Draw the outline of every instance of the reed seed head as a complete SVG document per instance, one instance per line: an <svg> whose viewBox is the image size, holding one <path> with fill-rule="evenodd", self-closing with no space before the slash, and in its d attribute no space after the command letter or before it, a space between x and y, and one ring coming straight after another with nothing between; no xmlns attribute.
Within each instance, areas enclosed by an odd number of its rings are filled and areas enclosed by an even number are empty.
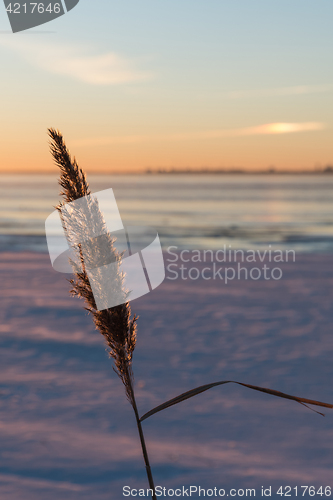
<svg viewBox="0 0 333 500"><path fill-rule="evenodd" d="M78 241L84 242L73 245L78 255L79 266L71 260L74 276L70 281L72 288L70 293L85 300L86 305L85 309L92 315L95 326L105 338L112 358L114 359L115 369L125 386L127 396L132 405L134 404L133 387L132 358L136 342L137 315L131 316L131 309L128 301L115 307L102 310L97 310L95 301L87 271L93 259L94 264L102 261L107 253L109 261L118 263L109 277L109 282L114 294L121 294L126 298L128 291L124 289L124 277L120 271L120 267L122 256L114 246L115 239L107 232L104 219L98 205L98 201L92 196L84 171L78 166L76 159L72 158L61 133L57 130L51 128L47 130L50 138L50 150L54 160L60 171L59 183L62 189L60 194L63 198L62 202L56 207L59 211L65 233L69 242ZM66 209L65 204L75 201L86 196L84 208L70 213ZM96 238L85 239L88 231L90 235L96 228L96 234L104 234L96 245ZM101 284L97 269L95 279Z"/></svg>

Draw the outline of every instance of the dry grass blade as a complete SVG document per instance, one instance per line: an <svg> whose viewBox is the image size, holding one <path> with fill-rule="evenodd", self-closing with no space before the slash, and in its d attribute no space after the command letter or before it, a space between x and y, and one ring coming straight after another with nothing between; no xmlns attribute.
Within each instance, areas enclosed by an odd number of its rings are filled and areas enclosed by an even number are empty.
<svg viewBox="0 0 333 500"><path fill-rule="evenodd" d="M279 391L274 390L260 387L235 381L222 381L204 385L191 390L184 393L156 407L145 414L141 417L140 421L143 421L154 414L172 406L186 400L210 389L217 386L222 385L229 383L234 383L258 391L282 398L292 400L297 402L305 406L308 404L329 408L333 408L333 404L330 404L304 398L302 398L286 394ZM321 412L315 412L320 414L324 416Z"/></svg>
<svg viewBox="0 0 333 500"><path fill-rule="evenodd" d="M98 201L92 196L84 173L68 150L60 132L54 129L49 129L50 144L51 152L56 164L60 170L60 178L59 183L62 189L63 200L57 207L68 240L78 253L76 262L81 262L81 266L72 262L74 278L70 281L72 288L71 293L85 300L86 308L92 316L95 326L105 338L115 365L115 371L123 382L128 399L134 409L149 484L153 500L157 499L141 422L156 413L217 386L229 383L233 383L278 397L295 401L305 406L309 404L333 409L333 405L313 400L292 396L278 391L234 381L222 381L198 387L180 395L156 407L144 415L140 419L135 399L132 368L132 358L136 340L136 315L132 317L129 303L120 301L116 307L98 310L95 302L90 279L87 273L92 267L97 269L101 266L110 262L117 264L114 273L109 275L110 290L127 299L127 292L124 288L123 276L119 269L122 257L117 251L114 245L115 240L107 231L103 215L99 209ZM81 209L68 209L66 204L73 202L79 199L85 199ZM100 275L96 272L96 279L103 294L106 288L105 281L101 280ZM104 235L97 245L95 235ZM106 254L112 259L108 262L103 262ZM91 234L92 229L96 232ZM89 237L87 232L89 228Z"/></svg>

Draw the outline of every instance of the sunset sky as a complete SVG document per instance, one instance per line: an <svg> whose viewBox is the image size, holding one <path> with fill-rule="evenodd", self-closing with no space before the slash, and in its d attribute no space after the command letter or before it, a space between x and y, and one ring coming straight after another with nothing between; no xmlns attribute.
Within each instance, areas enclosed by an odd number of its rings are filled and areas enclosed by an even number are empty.
<svg viewBox="0 0 333 500"><path fill-rule="evenodd" d="M55 172L48 150L46 128L55 127L62 131L69 147L86 170L92 172L144 171L148 168L226 168L265 169L273 166L279 170L306 169L333 164L333 36L332 31L333 1L283 0L209 0L128 1L124 2L81 0L73 10L52 22L22 33L12 34L4 6L0 5L1 108L0 143L0 171L5 172L24 171Z"/></svg>

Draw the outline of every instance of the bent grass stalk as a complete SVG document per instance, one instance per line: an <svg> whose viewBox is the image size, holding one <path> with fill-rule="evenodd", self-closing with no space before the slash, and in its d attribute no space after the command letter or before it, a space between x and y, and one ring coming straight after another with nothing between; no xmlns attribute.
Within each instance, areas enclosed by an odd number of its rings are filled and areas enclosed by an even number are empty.
<svg viewBox="0 0 333 500"><path fill-rule="evenodd" d="M136 328L137 316L131 317L131 310L129 302L101 311L97 310L94 298L86 270L81 247L78 247L79 257L82 265L80 269L72 262L74 277L70 282L72 286L71 294L84 299L86 303L86 308L92 316L96 327L105 338L115 365L114 369L124 385L127 398L133 408L138 429L149 485L152 491L152 499L156 499L154 483L144 436L135 399L132 366L132 357L136 342ZM84 172L79 167L75 159L71 157L60 132L52 128L47 131L51 140L50 150L56 164L60 170L60 176L59 183L62 189L61 194L64 200L57 206L65 232L70 232L73 227L73 221L69 221L67 212L62 209L65 203L70 203L80 198L91 194ZM88 207L88 215L91 214L93 222L105 228L105 223L97 201L91 201ZM121 261L121 256L114 246L114 239L109 235L109 250L118 264L118 271ZM75 230L82 234L85 230L85 224L89 224L89 220L75 220ZM123 285L123 278L119 272L114 275L115 289L122 291Z"/></svg>
<svg viewBox="0 0 333 500"><path fill-rule="evenodd" d="M140 418L136 402L134 390L134 380L132 368L132 357L136 342L137 316L132 317L129 302L101 311L97 310L96 305L86 270L81 245L76 246L81 265L80 269L75 263L71 261L74 277L70 281L72 288L70 292L74 296L84 299L86 304L85 308L92 316L95 326L104 337L109 348L109 352L114 361L114 369L124 385L126 396L134 411L149 485L152 492L152 499L156 500L155 488L145 440L141 422L153 415L163 410L197 395L217 386L229 383L234 383L250 389L297 402L322 415L325 415L307 406L312 405L329 408L333 408L332 404L289 395L278 391L235 381L222 381L198 387L169 400L146 413ZM103 216L99 209L97 200L89 199L88 210L83 218L77 217L73 224L73 216L67 213L64 205L91 194L85 174L71 155L60 132L50 127L47 132L50 138L50 150L56 164L60 170L59 183L62 189L61 194L64 200L56 207L59 211L63 226L69 240L74 229L76 233L85 234L90 223L97 224L106 233L106 228ZM113 255L113 260L118 263L117 269L112 277L114 292L126 294L123 277L119 270L122 256L116 249L114 245L115 239L109 233L103 245L107 244L109 253ZM94 250L99 251L94 245Z"/></svg>

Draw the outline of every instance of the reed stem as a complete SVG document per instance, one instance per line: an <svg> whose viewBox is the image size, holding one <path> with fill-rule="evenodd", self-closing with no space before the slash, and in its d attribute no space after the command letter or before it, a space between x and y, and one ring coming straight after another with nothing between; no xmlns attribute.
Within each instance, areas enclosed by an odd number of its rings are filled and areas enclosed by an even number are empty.
<svg viewBox="0 0 333 500"><path fill-rule="evenodd" d="M132 406L134 411L137 424L143 456L147 475L150 489L152 490L152 499L157 500L155 492L155 489L153 477L150 465L147 449L146 445L143 431L137 407L132 381L129 377L130 382L129 383L130 387L131 401Z"/></svg>

